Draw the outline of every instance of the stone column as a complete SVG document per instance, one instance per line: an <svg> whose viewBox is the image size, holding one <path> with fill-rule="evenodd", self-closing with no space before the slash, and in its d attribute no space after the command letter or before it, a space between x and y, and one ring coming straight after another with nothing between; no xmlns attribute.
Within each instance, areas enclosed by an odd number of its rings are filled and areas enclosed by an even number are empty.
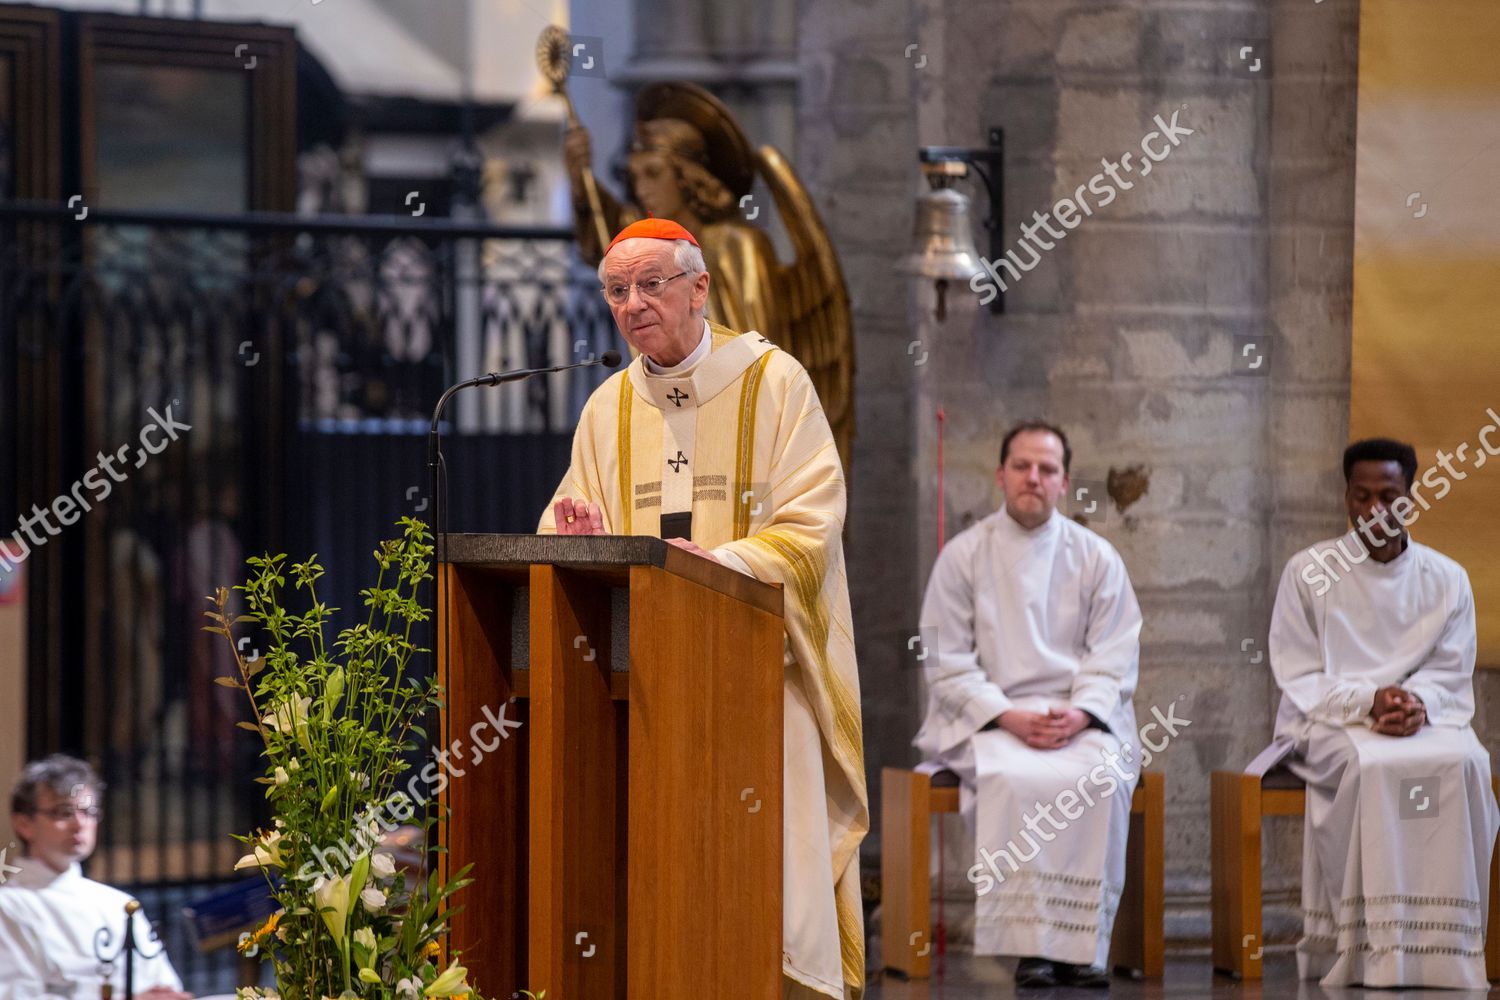
<svg viewBox="0 0 1500 1000"><path fill-rule="evenodd" d="M802 3L798 22L798 58L802 72L798 98L798 151L795 164L830 230L849 285L855 325L857 423L846 539L863 700L866 762L873 795L882 765L909 766L920 707L915 662L905 645L915 628L924 570L917 565L913 476L925 459L914 446L913 392L917 370L906 348L913 337L908 323L905 282L893 268L909 237L917 173L913 62L902 54L914 39L908 0L871 0L857 3ZM873 831L862 853L867 870L878 858L878 831Z"/></svg>

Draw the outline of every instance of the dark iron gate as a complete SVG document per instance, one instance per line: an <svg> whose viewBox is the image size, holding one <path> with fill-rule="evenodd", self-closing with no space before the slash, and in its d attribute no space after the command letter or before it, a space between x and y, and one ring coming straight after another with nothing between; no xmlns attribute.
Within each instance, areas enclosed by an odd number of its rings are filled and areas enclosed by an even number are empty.
<svg viewBox="0 0 1500 1000"><path fill-rule="evenodd" d="M228 879L240 846L227 835L250 830L262 818L253 737L233 727L245 709L213 679L231 669L232 658L200 629L205 594L243 579L243 558L265 551L320 555L332 603L351 608L370 579L370 552L401 514L427 511L425 433L432 405L445 384L482 371L576 361L620 345L592 273L577 261L569 231L264 214L224 216L127 212L76 212L11 203L0 209L0 535L26 549L29 601L28 750L76 752L96 762L110 786L91 876L137 891L163 923L168 945L191 990L210 991L232 985L232 955L195 955L180 928L180 905ZM594 369L466 395L450 415L447 451L454 530L530 531L566 464L573 420L602 373Z"/></svg>

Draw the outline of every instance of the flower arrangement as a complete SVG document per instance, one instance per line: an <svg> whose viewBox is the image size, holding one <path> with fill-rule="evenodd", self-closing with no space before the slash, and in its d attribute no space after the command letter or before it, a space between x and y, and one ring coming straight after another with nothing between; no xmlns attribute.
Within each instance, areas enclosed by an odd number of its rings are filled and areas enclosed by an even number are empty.
<svg viewBox="0 0 1500 1000"><path fill-rule="evenodd" d="M442 698L436 679L414 671L413 627L429 617L417 593L430 576L431 538L421 520L402 518L402 537L381 543L374 555L380 571L376 584L360 593L369 612L366 622L341 630L331 647L324 640L324 626L336 610L319 601L315 585L324 572L314 558L287 567L285 555L250 558L251 578L241 587L247 614L232 616L229 590L221 587L210 600L208 631L224 636L234 650L239 675L218 680L245 693L255 721L238 723L262 738L266 773L259 779L272 806L273 828L239 838L251 849L235 867L262 871L279 906L278 912L240 942L241 953L261 955L274 966L276 990L241 989L239 998L278 997L282 1000L418 1000L474 994L457 954L444 963L442 943L454 894L470 883L468 866L440 885L437 874L412 882L379 845L387 814L404 823L423 807L394 786L426 735L420 723ZM247 660L233 633L242 622L258 625L270 649ZM306 591L306 610L298 615L284 605L288 573L296 591ZM418 825L430 831L435 821L418 819Z"/></svg>

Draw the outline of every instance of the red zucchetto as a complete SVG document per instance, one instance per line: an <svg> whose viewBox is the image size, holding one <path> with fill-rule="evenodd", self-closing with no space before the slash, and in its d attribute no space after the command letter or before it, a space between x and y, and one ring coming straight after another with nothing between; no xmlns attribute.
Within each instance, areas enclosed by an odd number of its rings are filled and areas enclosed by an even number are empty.
<svg viewBox="0 0 1500 1000"><path fill-rule="evenodd" d="M616 235L605 251L606 255L617 244L624 240L635 238L648 238L672 241L679 240L686 240L695 246L699 246L698 241L687 229L672 220L652 218L646 218L627 226Z"/></svg>

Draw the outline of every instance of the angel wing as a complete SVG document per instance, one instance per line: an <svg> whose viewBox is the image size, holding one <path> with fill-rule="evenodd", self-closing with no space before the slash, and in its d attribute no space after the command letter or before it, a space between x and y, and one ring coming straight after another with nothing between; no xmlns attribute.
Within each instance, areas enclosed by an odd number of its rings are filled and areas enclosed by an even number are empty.
<svg viewBox="0 0 1500 1000"><path fill-rule="evenodd" d="M784 304L784 320L778 346L790 351L810 374L832 429L848 480L855 420L853 397L854 351L852 320L847 286L826 229L809 195L782 154L774 147L766 144L758 149L757 166L770 189L794 249L795 262L775 268L778 301Z"/></svg>

